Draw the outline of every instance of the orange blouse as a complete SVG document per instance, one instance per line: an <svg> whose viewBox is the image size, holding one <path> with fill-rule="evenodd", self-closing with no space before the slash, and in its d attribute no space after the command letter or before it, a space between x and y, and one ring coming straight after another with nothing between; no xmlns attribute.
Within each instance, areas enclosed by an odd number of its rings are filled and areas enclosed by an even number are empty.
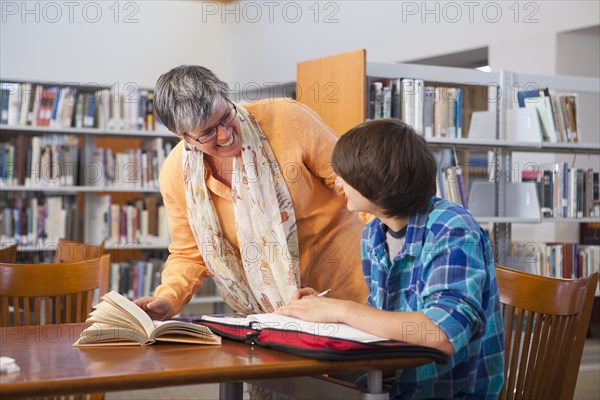
<svg viewBox="0 0 600 400"><path fill-rule="evenodd" d="M292 199L298 230L301 282L302 287L311 287L319 291L333 288L332 297L366 303L368 292L362 272L360 252L360 237L364 225L357 215L346 210L346 200L333 189L335 175L331 166L331 155L338 136L309 108L290 99L268 99L243 105L256 120L268 140L286 183ZM205 265L188 222L182 168L182 140L171 152L166 159L160 173L160 187L166 209L171 238L170 253L162 274L162 283L157 287L155 295L168 301L173 312L177 312L187 303L202 284L202 279L210 274ZM224 235L234 248L241 263L235 227L231 189L213 177L207 164L206 184L210 191Z"/></svg>

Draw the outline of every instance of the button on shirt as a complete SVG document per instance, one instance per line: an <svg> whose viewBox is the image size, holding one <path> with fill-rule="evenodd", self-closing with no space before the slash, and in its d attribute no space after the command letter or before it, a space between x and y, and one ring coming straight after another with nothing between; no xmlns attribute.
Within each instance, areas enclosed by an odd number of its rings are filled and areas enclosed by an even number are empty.
<svg viewBox="0 0 600 400"><path fill-rule="evenodd" d="M363 271L369 290L369 305L380 309L391 311L421 311L444 332L456 351L445 366L433 363L396 372L396 381L390 392L391 398L469 398L496 399L503 385L503 327L491 245L486 234L466 210L446 200L431 198L427 211L413 214L407 227L405 244L398 253L391 257L387 252L385 226L377 217L364 228L361 244ZM421 331L418 326L406 326L405 332L413 331L420 335L435 334Z"/></svg>

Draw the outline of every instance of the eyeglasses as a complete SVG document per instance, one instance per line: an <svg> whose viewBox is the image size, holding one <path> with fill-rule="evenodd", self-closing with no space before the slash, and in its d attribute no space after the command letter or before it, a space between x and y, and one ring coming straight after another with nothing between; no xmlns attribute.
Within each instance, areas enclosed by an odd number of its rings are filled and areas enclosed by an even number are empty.
<svg viewBox="0 0 600 400"><path fill-rule="evenodd" d="M237 114L237 107L232 103L233 107L229 109L226 113L216 125L206 130L202 135L198 137L194 137L187 134L186 135L195 141L200 144L206 143L214 138L217 134L219 125L220 126L226 127L233 122Z"/></svg>

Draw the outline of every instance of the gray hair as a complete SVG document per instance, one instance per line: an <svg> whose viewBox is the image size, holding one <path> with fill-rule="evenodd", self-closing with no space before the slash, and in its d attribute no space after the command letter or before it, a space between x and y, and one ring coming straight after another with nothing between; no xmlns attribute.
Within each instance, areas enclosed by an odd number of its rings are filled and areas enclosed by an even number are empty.
<svg viewBox="0 0 600 400"><path fill-rule="evenodd" d="M228 98L229 90L228 84L218 79L212 71L202 66L187 66L183 65L175 68L160 76L156 84L154 104L157 115L168 129L176 134L180 134L195 131L200 125L209 122L217 101L220 96L224 99Z"/></svg>

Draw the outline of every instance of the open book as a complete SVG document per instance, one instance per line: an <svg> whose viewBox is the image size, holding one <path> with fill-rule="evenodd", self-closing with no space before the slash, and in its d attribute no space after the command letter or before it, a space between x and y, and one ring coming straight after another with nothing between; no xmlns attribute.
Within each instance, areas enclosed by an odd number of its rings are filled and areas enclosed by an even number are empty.
<svg viewBox="0 0 600 400"><path fill-rule="evenodd" d="M86 322L92 324L83 331L79 339L75 342L74 346L133 345L147 345L159 341L201 344L221 344L221 337L214 334L205 326L177 320L161 321L153 321L141 308L125 297L113 290L102 297L103 301L99 303L91 313Z"/></svg>
<svg viewBox="0 0 600 400"><path fill-rule="evenodd" d="M191 320L207 326L216 334L231 339L283 351L301 356L323 360L360 360L372 358L424 357L440 363L448 362L448 356L439 350L424 346L379 337L344 324L311 322L278 314L271 313L246 315L234 314L206 315Z"/></svg>
<svg viewBox="0 0 600 400"><path fill-rule="evenodd" d="M379 358L414 357L425 357L440 363L447 363L448 356L434 348L379 337L342 323L315 323L273 313L245 315L235 314L205 315L196 318L192 317L191 320L208 327L216 334L231 339L283 351L310 358L332 360L341 360Z"/></svg>
<svg viewBox="0 0 600 400"><path fill-rule="evenodd" d="M233 326L246 327L255 330L261 330L267 328L282 330L302 332L315 335L348 340L364 343L370 343L388 340L384 338L373 335L343 323L319 323L306 321L296 318L273 313L267 313L265 314L254 314L250 315L236 314L204 315L200 317L200 321L206 321Z"/></svg>

